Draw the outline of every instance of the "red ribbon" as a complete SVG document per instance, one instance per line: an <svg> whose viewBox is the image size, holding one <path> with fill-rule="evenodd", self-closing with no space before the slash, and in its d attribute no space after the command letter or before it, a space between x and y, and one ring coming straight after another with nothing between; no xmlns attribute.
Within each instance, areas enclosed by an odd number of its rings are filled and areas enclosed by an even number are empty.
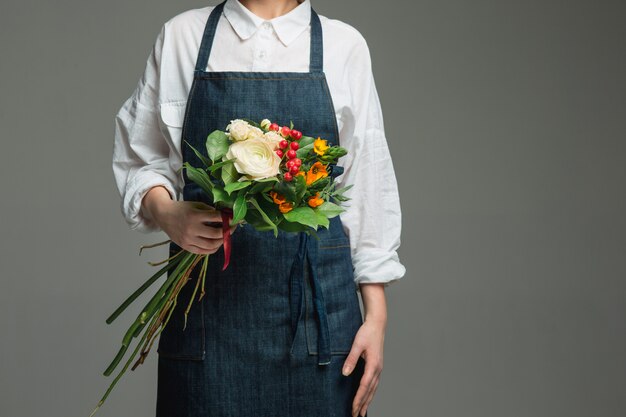
<svg viewBox="0 0 626 417"><path fill-rule="evenodd" d="M231 249L230 219L231 221L233 214L232 209L226 208L221 209L222 221L223 240L224 254L224 264L222 270L223 272L229 264Z"/></svg>

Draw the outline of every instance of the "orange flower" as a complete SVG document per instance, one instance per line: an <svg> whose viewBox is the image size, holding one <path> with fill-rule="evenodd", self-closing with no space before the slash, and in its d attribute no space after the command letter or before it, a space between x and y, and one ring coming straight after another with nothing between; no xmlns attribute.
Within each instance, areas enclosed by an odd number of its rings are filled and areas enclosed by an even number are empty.
<svg viewBox="0 0 626 417"><path fill-rule="evenodd" d="M314 208L324 203L324 201L323 199L319 197L319 190L315 195L310 197L308 200L308 204L309 206Z"/></svg>
<svg viewBox="0 0 626 417"><path fill-rule="evenodd" d="M318 137L314 142L314 152L321 156L324 155L324 154L329 147L327 144L327 141Z"/></svg>
<svg viewBox="0 0 626 417"><path fill-rule="evenodd" d="M321 178L328 176L328 173L325 165L318 161L313 164L309 170L306 175L306 184L307 186Z"/></svg>
<svg viewBox="0 0 626 417"><path fill-rule="evenodd" d="M273 200L275 204L281 204L285 202L286 201L285 197L272 190L269 193Z"/></svg>
<svg viewBox="0 0 626 417"><path fill-rule="evenodd" d="M305 176L305 171L300 170L296 175L297 176Z"/></svg>
<svg viewBox="0 0 626 417"><path fill-rule="evenodd" d="M279 209L281 213L286 213L292 210L293 208L293 203L289 202L284 202L279 205Z"/></svg>

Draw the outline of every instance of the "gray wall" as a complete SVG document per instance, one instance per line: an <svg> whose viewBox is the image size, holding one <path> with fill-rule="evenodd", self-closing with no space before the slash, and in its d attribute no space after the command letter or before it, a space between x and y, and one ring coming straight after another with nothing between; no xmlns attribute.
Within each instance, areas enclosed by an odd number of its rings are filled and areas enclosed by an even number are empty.
<svg viewBox="0 0 626 417"><path fill-rule="evenodd" d="M626 416L626 219L626 146L624 142L626 111L625 5L617 1L399 1L313 0L318 13L343 20L357 27L368 40L401 194L404 225L400 255L408 271L403 281L388 289L389 316L383 377L370 411L371 416L485 417ZM115 112L134 89L161 24L178 12L207 4L199 1L93 1L18 1L3 5L0 15L0 120L3 148L0 153L1 215L0 416L87 416L111 380L100 375L116 351L131 314L108 327L103 319L154 270L145 261L164 259L165 246L138 257L139 245L165 240L165 234L144 235L129 231L121 216L110 164ZM156 388L156 355L154 351L144 365L124 377L98 416L153 416Z"/></svg>

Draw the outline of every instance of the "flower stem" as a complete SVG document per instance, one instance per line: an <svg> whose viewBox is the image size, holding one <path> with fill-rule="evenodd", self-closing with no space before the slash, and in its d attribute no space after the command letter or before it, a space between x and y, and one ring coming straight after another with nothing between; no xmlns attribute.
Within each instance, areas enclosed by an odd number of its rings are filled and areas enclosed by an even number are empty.
<svg viewBox="0 0 626 417"><path fill-rule="evenodd" d="M137 353L142 343L146 336L146 333L144 335L135 348L135 349L123 368L112 382L107 390L95 408L92 412L89 417L93 416L104 402L113 388L121 377L125 372L130 364L132 360ZM153 320L157 318L155 317Z"/></svg>
<svg viewBox="0 0 626 417"><path fill-rule="evenodd" d="M130 296L106 319L106 323L110 324L136 299L149 287L159 278L169 270L173 268L178 265L180 261L170 263L158 271L152 276L139 288ZM182 250L172 257L172 259L176 257L184 251Z"/></svg>
<svg viewBox="0 0 626 417"><path fill-rule="evenodd" d="M168 290L173 282L177 282L181 278L181 273L188 265L195 255L194 253L187 252L179 263L174 271L160 288L127 331L122 341L122 345L116 356L104 373L105 376L109 376L120 361L130 344L131 340L137 333L139 327L143 325L152 318L159 304L162 300L164 295Z"/></svg>

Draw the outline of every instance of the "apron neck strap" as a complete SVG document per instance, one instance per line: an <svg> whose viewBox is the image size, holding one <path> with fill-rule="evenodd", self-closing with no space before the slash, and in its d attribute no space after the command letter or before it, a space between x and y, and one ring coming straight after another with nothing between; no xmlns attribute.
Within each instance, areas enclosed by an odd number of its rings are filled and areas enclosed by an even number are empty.
<svg viewBox="0 0 626 417"><path fill-rule="evenodd" d="M226 0L225 0L213 8L206 24L197 58L195 69L196 72L203 72L207 66L217 26ZM315 11L311 8L311 18L310 23L311 27L310 46L310 62L309 71L313 73L321 73L323 70L323 41L321 23L319 17Z"/></svg>

